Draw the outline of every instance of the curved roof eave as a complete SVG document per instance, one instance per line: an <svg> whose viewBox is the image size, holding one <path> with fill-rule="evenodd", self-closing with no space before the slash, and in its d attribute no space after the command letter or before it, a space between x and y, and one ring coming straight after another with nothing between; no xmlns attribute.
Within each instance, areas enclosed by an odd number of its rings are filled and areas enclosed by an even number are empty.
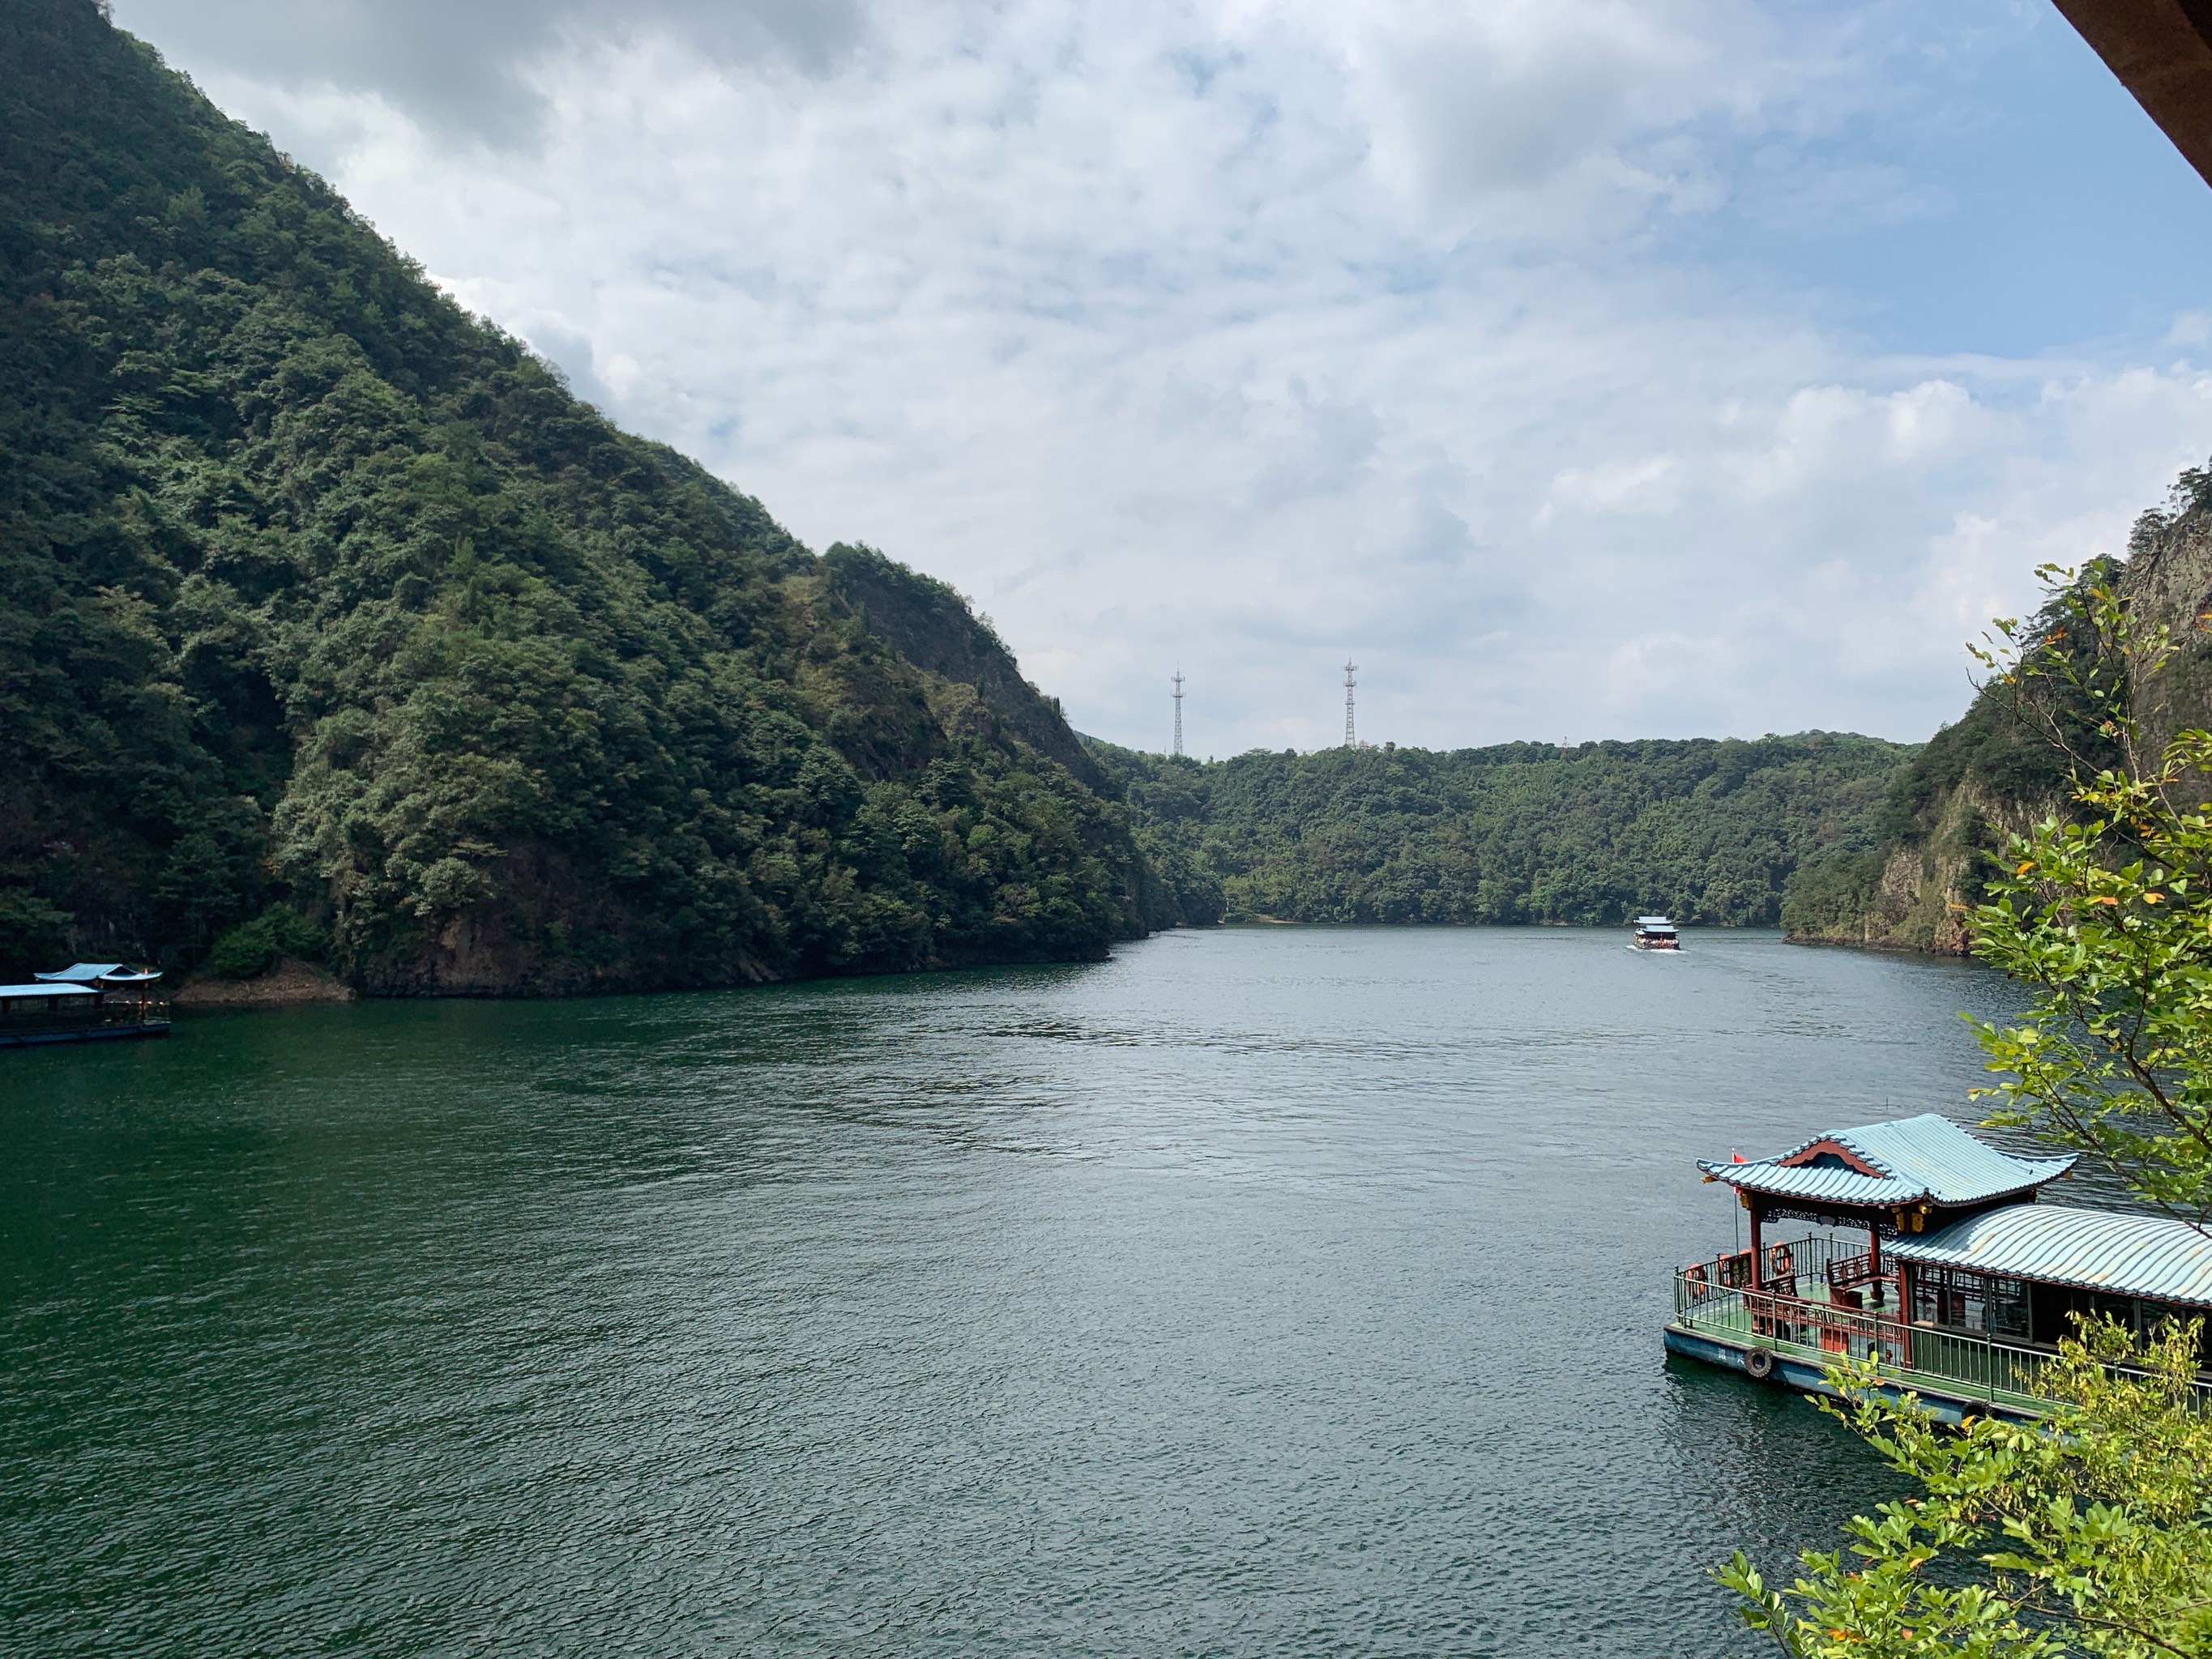
<svg viewBox="0 0 2212 1659"><path fill-rule="evenodd" d="M1995 1202L2036 1189L2069 1172L2075 1157L2028 1158L1990 1146L1938 1113L1923 1113L1914 1117L1824 1132L1777 1156L1747 1162L1700 1161L1698 1167L1713 1179L1771 1197L1856 1207L1889 1208L1929 1204L1948 1206Z"/></svg>

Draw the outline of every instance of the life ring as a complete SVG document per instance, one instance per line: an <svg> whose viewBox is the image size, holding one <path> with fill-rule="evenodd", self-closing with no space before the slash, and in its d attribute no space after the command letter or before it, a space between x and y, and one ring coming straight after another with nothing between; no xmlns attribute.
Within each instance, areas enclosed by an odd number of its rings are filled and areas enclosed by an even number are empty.
<svg viewBox="0 0 2212 1659"><path fill-rule="evenodd" d="M1754 1346L1745 1353L1744 1368L1748 1375L1755 1380L1764 1380L1771 1376L1776 1358L1771 1350Z"/></svg>
<svg viewBox="0 0 2212 1659"><path fill-rule="evenodd" d="M1794 1257L1787 1243L1777 1243L1768 1249L1768 1263L1769 1277L1772 1279L1794 1278Z"/></svg>
<svg viewBox="0 0 2212 1659"><path fill-rule="evenodd" d="M1706 1269L1703 1262L1692 1264L1686 1268L1684 1277L1689 1287L1693 1300L1701 1301L1707 1298L1711 1292Z"/></svg>

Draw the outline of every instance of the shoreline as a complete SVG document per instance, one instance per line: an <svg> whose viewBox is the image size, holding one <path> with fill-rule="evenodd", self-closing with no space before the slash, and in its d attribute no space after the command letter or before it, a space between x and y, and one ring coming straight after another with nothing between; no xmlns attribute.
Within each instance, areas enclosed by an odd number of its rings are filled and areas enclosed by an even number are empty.
<svg viewBox="0 0 2212 1659"><path fill-rule="evenodd" d="M343 1003L358 1000L358 993L322 968L295 957L283 957L270 971L252 980L232 981L210 975L187 979L171 1000L172 1009L185 1011L229 1011Z"/></svg>
<svg viewBox="0 0 2212 1659"><path fill-rule="evenodd" d="M267 974L252 980L230 981L204 974L185 981L170 1003L173 1010L194 1013L246 1012L371 1001L462 1000L530 1001L565 999L544 994L484 992L385 996L361 993L316 963L285 957ZM1522 930L1602 933L1615 931L1616 925L1543 921L1513 923L1446 922L1316 922L1273 916L1249 916L1201 927L1183 926L1159 930L1158 934L1273 929L1430 931ZM1969 957L1894 945L1784 933L1781 943L1936 960L1971 960ZM822 975L769 983L799 984L817 979L886 978L997 968L1062 965L1030 963L938 964L905 973ZM1718 934L1776 931L1775 924L1713 925L1696 929ZM594 989L576 993L585 997L650 994L639 987L617 990ZM655 988L722 989L727 987Z"/></svg>

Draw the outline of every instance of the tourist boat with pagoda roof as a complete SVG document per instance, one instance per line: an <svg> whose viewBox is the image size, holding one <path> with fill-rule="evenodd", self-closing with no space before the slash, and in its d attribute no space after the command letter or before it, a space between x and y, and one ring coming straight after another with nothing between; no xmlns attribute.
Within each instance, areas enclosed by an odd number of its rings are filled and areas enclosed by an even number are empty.
<svg viewBox="0 0 2212 1659"><path fill-rule="evenodd" d="M1675 1270L1674 1316L1663 1335L1668 1352L1812 1393L1833 1393L1826 1372L1839 1360L1874 1360L1887 1389L1911 1393L1949 1421L1973 1413L2033 1419L2043 1411L2036 1378L2080 1316L2109 1316L2141 1336L2178 1317L2207 1322L2199 1393L2212 1406L2212 1237L2179 1221L2151 1215L2068 1207L2039 1200L2045 1188L2071 1172L2074 1157L2029 1158L1990 1146L1937 1113L1821 1133L1773 1158L1698 1163L1705 1181L1732 1186L1748 1219L1749 1244ZM1864 1247L1832 1235L1778 1238L1775 1230L1790 1221L1865 1233Z"/></svg>
<svg viewBox="0 0 2212 1659"><path fill-rule="evenodd" d="M157 970L133 969L124 963L78 963L62 969L33 975L33 983L0 985L0 1048L61 1042L150 1037L167 1035L170 1028L167 1003L156 988L163 975Z"/></svg>
<svg viewBox="0 0 2212 1659"><path fill-rule="evenodd" d="M1633 948L1644 951L1679 951L1680 947L1679 931L1675 924L1667 916L1655 915L1639 915L1636 920L1632 942Z"/></svg>

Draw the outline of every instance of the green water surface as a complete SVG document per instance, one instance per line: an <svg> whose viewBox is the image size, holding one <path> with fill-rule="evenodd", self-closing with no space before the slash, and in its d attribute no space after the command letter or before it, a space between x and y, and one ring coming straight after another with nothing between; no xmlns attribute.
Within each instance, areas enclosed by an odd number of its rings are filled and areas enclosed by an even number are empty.
<svg viewBox="0 0 2212 1659"><path fill-rule="evenodd" d="M1162 937L1091 966L556 1003L397 1003L181 1019L169 1040L0 1055L0 1646L22 1655L1711 1655L1758 1653L1703 1575L1739 1541L1771 1555L1816 1541L1887 1485L1864 1451L1793 1396L1662 1360L1669 1267L1729 1239L1733 1214L1692 1158L1770 1152L1817 1128L1938 1107L1961 1110L1979 1058L1955 1010L1994 1005L2002 981L1960 965L1784 946L1771 933L1695 934L1676 960L1590 932L1249 929Z"/></svg>

